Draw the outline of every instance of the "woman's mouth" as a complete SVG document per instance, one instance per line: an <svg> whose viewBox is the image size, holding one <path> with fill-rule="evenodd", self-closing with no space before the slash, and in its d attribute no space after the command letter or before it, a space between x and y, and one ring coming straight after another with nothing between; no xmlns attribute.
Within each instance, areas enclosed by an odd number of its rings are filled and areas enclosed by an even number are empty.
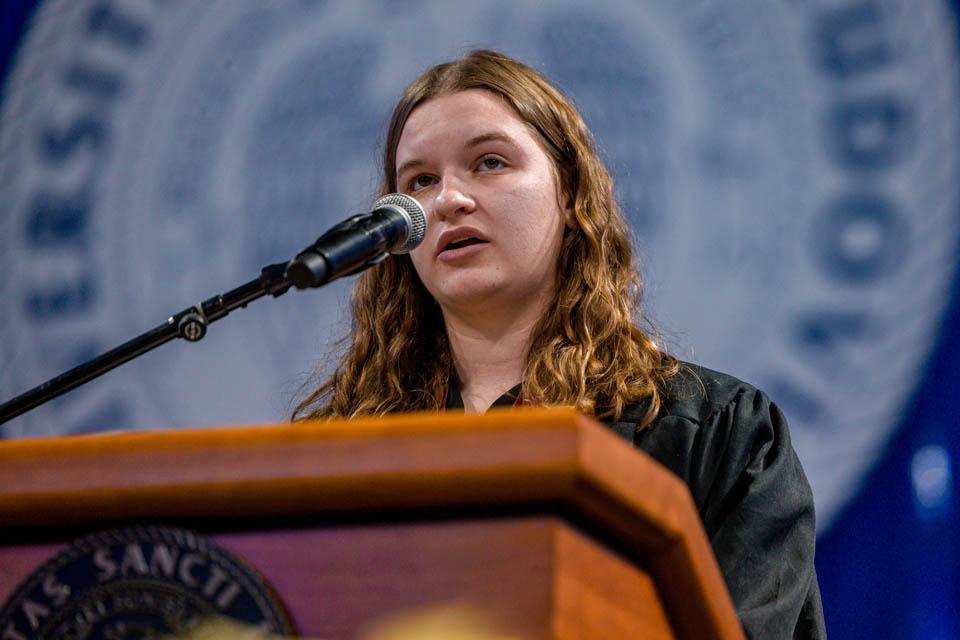
<svg viewBox="0 0 960 640"><path fill-rule="evenodd" d="M446 262L458 260L472 256L482 251L489 242L475 237L467 237L447 244L438 254L438 260Z"/></svg>

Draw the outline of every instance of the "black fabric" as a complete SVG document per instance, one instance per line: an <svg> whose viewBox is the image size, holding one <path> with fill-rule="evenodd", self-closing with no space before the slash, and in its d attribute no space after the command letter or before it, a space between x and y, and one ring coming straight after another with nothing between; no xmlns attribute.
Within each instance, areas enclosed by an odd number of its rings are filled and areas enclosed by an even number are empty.
<svg viewBox="0 0 960 640"><path fill-rule="evenodd" d="M693 365L685 365L681 373L670 380L657 417L652 425L638 431L637 426L646 409L645 402L627 407L619 421L607 426L679 476L688 485L747 637L757 639L801 638L806 639L826 638L821 600L814 567L815 521L812 491L792 446L784 415L761 391L733 377ZM493 406L512 406L520 390L518 385L499 398ZM456 388L449 389L447 409L462 409L463 403Z"/></svg>
<svg viewBox="0 0 960 640"><path fill-rule="evenodd" d="M492 404L490 408L497 407L511 407L515 405L522 386L518 384L503 394ZM455 383L455 378L447 392L446 410L464 410L463 401L460 392Z"/></svg>

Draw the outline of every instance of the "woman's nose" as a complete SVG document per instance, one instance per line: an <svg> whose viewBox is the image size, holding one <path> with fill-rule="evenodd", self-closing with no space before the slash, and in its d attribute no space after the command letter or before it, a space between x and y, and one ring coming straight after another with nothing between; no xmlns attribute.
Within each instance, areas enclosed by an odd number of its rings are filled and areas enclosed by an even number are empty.
<svg viewBox="0 0 960 640"><path fill-rule="evenodd" d="M441 189L437 192L433 203L435 214L439 219L444 219L453 215L471 213L475 206L475 202L464 183L454 178L445 178L441 184Z"/></svg>

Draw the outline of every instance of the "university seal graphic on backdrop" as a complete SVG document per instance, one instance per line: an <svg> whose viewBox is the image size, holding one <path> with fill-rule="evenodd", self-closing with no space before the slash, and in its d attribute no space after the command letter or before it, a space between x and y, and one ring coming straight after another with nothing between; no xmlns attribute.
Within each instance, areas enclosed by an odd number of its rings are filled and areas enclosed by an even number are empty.
<svg viewBox="0 0 960 640"><path fill-rule="evenodd" d="M958 96L955 41L947 3L936 0L730 0L666 0L528 3L432 3L211 1L159 3L47 0L36 13L7 83L0 118L0 254L7 276L0 285L7 310L0 323L0 392L7 398L159 323L169 314L254 277L262 265L287 258L335 222L368 206L377 190L377 146L394 99L419 70L473 46L497 47L540 68L575 100L593 129L638 240L650 314L677 354L756 383L784 408L816 495L820 527L828 525L897 426L934 343L957 258ZM213 327L202 344L171 344L9 425L8 435L79 431L110 426L175 425L281 419L300 378L346 328L340 320L349 281L326 290L259 302Z"/></svg>
<svg viewBox="0 0 960 640"><path fill-rule="evenodd" d="M215 616L227 618L277 634L292 635L294 631L281 604L260 577L223 549L201 536L184 530L161 527L139 527L99 532L77 540L40 567L20 585L0 611L0 631L7 640L115 640L160 638L187 632L202 620Z"/></svg>

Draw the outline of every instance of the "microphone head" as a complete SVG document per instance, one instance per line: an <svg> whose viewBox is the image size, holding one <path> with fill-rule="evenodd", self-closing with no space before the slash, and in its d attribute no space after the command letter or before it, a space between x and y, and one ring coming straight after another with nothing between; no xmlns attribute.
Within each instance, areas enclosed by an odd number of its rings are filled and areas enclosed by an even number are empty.
<svg viewBox="0 0 960 640"><path fill-rule="evenodd" d="M397 193L393 193L382 197L373 204L372 211L387 205L399 212L406 221L406 237L403 243L389 251L393 254L404 254L417 247L424 239L427 227L425 211L416 199L406 195Z"/></svg>

